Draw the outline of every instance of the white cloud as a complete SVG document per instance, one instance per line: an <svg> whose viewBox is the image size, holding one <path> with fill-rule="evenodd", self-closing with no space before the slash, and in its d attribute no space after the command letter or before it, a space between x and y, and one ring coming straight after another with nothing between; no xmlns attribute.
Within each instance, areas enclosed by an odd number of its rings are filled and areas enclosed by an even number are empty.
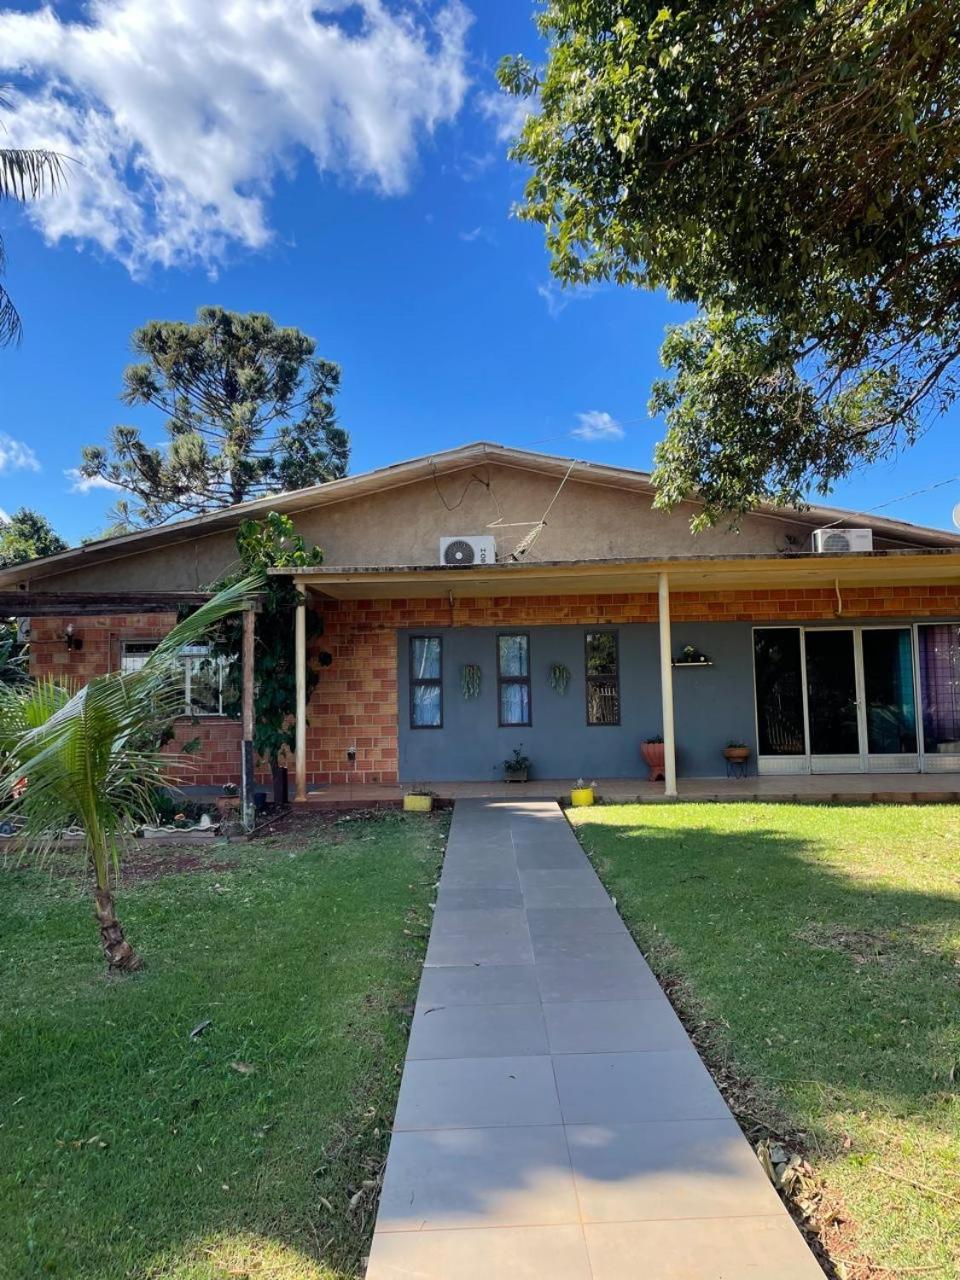
<svg viewBox="0 0 960 1280"><path fill-rule="evenodd" d="M493 123L496 137L499 142L513 142L519 134L526 120L536 109L536 101L532 98L518 97L501 92L484 92L477 95L477 104L482 115Z"/></svg>
<svg viewBox="0 0 960 1280"><path fill-rule="evenodd" d="M576 438L586 441L611 440L618 440L624 437L624 428L609 413L596 410L591 410L577 415L580 426L571 430L570 435Z"/></svg>
<svg viewBox="0 0 960 1280"><path fill-rule="evenodd" d="M15 439L4 433L0 433L0 473L9 470L21 470L40 471L40 465L32 448L24 443Z"/></svg>
<svg viewBox="0 0 960 1280"><path fill-rule="evenodd" d="M87 21L65 22L49 7L28 13L0 12L0 81L16 76L20 85L5 116L5 145L49 146L75 158L65 190L28 206L28 214L51 242L67 236L92 241L136 273L153 264L216 266L233 242L256 250L271 238L267 202L276 176L293 174L300 153L309 152L318 170L390 195L407 190L421 139L458 113L467 89L465 38L471 18L460 0L408 0L400 11L381 0L167 0L91 0Z"/></svg>
<svg viewBox="0 0 960 1280"><path fill-rule="evenodd" d="M70 492L85 494L96 489L115 491L121 487L101 476L95 476L89 477L82 474L78 468L71 468L64 471L64 475L71 483Z"/></svg>

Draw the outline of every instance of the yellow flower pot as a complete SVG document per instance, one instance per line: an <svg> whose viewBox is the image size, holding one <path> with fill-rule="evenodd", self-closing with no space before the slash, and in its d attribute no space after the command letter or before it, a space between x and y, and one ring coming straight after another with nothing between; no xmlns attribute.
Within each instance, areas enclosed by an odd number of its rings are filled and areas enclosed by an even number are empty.
<svg viewBox="0 0 960 1280"><path fill-rule="evenodd" d="M403 808L406 812L429 813L432 809L433 797L428 795L420 795L408 794L403 797Z"/></svg>
<svg viewBox="0 0 960 1280"><path fill-rule="evenodd" d="M582 788L573 788L571 792L571 803L573 807L584 807L594 805L594 792L592 787L584 787Z"/></svg>

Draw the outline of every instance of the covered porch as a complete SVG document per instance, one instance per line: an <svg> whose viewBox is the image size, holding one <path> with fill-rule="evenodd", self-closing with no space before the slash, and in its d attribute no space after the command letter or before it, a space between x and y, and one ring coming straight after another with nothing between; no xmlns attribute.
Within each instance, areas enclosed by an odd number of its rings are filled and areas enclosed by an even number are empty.
<svg viewBox="0 0 960 1280"><path fill-rule="evenodd" d="M311 568L293 572L309 603L297 609L297 799L392 803L414 779L446 800L462 795L518 795L515 784L478 780L478 772L451 773L452 728L448 725L395 781L357 776L355 755L347 746L344 761L323 787L313 786L308 763L306 610L349 607L388 621L429 603L421 628L453 636L518 629L545 633L547 623L624 630L644 625L650 641L644 667L648 687L655 690L664 745L663 783L608 773L586 751L567 767L597 780L604 799L726 799L953 798L960 787L960 752L951 740L927 763L921 738L920 630L928 618L947 630L956 619L960 553L950 549L817 554L788 551L781 554L535 563L512 561L464 567ZM725 671L707 679L685 676L678 646L694 627L729 623L740 627L736 700L742 723L749 719L759 778L679 777L675 679L686 680L680 691L684 756L700 722L710 717L711 687L732 697ZM782 626L797 633L792 737L766 731L761 719L753 632ZM395 678L390 707L398 738L409 732L402 707L409 692L407 673L394 645ZM572 777L550 767L537 769L547 780L525 784L525 795L556 799L568 793ZM886 715L899 696L899 743L877 745ZM818 678L829 686L815 705L810 682L814 659L820 662ZM900 682L900 693L877 695L872 687L889 677ZM950 696L960 709L960 682L947 673ZM722 774L723 760L699 767L700 774ZM396 621L395 636L410 631L409 621ZM636 716L629 726L637 739L643 727ZM894 633L891 637L866 634L869 629ZM430 768L431 752L443 768ZM824 743L824 725L835 739Z"/></svg>

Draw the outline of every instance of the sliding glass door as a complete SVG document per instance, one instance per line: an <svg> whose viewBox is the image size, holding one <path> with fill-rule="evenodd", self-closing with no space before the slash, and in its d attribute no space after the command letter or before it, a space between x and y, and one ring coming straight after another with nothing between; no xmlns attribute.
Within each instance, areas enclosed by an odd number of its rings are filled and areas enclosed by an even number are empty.
<svg viewBox="0 0 960 1280"><path fill-rule="evenodd" d="M960 770L960 627L956 624L922 624L917 627L919 680L921 700L924 769L934 771Z"/></svg>
<svg viewBox="0 0 960 1280"><path fill-rule="evenodd" d="M910 772L919 770L920 763L913 634L911 627L757 628L753 634L760 772L768 773ZM954 743L960 765L960 630L955 629L950 660L945 660L945 637L930 637L928 647L945 671L951 662L953 675L940 674L939 693L924 702L924 716Z"/></svg>

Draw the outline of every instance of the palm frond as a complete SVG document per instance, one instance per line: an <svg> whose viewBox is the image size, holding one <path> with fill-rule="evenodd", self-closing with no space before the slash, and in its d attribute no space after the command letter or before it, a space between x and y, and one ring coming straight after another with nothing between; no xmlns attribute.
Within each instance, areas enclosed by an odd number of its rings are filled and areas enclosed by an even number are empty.
<svg viewBox="0 0 960 1280"><path fill-rule="evenodd" d="M53 151L44 149L0 148L0 199L11 199L23 202L36 199L45 194L54 194L64 185L66 178L64 157Z"/></svg>
<svg viewBox="0 0 960 1280"><path fill-rule="evenodd" d="M85 833L87 850L95 866L98 882L105 885L109 863L116 865L123 834L153 815L153 791L168 783L181 766L176 757L158 747L160 730L183 710L179 656L183 647L199 640L210 627L242 606L263 580L253 576L221 592L170 632L139 671L98 676L74 693L48 680L25 689L9 687L0 691L0 804L14 802L24 825L24 834L39 853L50 849L65 826L79 825Z"/></svg>
<svg viewBox="0 0 960 1280"><path fill-rule="evenodd" d="M22 324L18 313L8 293L0 283L0 347L19 343L22 335Z"/></svg>

